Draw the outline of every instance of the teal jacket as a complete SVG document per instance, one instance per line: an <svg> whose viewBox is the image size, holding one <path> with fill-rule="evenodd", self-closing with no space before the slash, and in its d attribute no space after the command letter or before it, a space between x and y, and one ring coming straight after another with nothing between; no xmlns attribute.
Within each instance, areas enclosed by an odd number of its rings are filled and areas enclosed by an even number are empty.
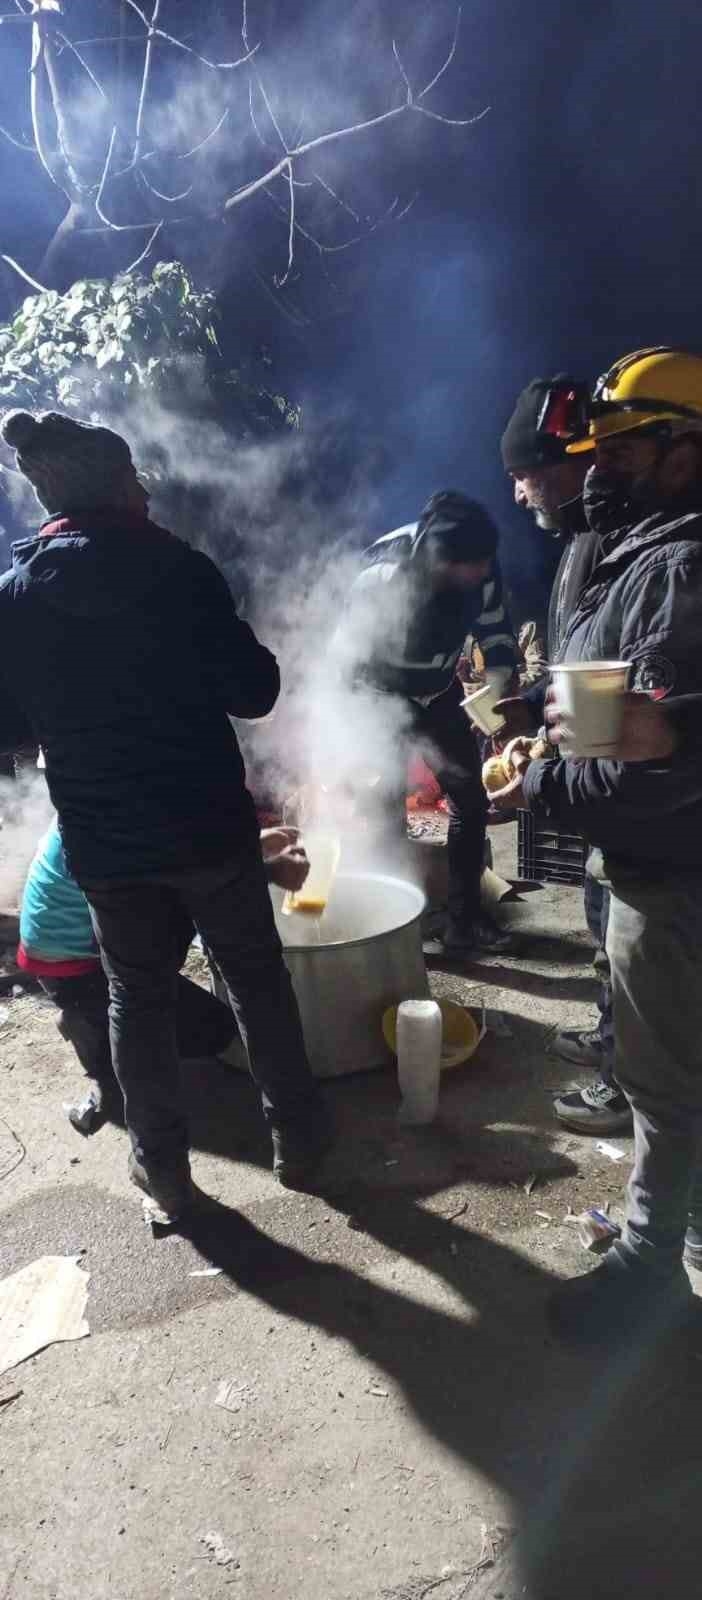
<svg viewBox="0 0 702 1600"><path fill-rule="evenodd" d="M20 944L28 956L55 962L97 960L98 954L87 902L80 888L69 872L58 824L55 818L39 843L29 870L23 896L20 918Z"/></svg>

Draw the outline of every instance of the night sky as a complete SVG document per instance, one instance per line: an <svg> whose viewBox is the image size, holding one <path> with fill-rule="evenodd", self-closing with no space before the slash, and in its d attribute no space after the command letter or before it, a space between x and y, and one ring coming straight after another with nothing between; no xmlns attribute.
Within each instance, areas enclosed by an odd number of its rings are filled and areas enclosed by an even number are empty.
<svg viewBox="0 0 702 1600"><path fill-rule="evenodd" d="M380 233L340 270L338 303L320 295L321 318L297 333L272 315L269 337L285 389L312 411L337 417L350 451L364 450L369 434L382 440L384 457L374 535L415 515L422 502L439 486L457 486L486 501L504 528L507 565L514 570L538 544L525 517L513 508L499 462L498 439L516 392L530 377L564 368L593 377L629 348L665 342L702 347L699 329L702 143L699 87L702 17L696 0L587 0L472 0L465 6L458 58L435 103L454 115L469 115L489 104L491 113L471 129L443 130L426 123L403 134L399 163L402 194L421 191L415 207L403 224ZM386 73L386 45L395 31L412 61L440 55L456 10L447 0L421 6L387 0L349 0L340 26L338 0L313 6L287 0L285 7L262 3L259 23L305 43L306 69L325 77L343 29L343 71L370 51ZM34 263L45 192L25 180L13 197L3 245ZM387 172L398 150L377 140L363 151L371 194L385 192ZM0 176L6 204L16 163L3 155Z"/></svg>

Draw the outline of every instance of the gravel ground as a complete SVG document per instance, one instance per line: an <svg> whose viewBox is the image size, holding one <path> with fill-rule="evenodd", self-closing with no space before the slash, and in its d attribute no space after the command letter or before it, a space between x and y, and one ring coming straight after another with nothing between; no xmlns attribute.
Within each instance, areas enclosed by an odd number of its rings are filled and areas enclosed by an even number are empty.
<svg viewBox="0 0 702 1600"><path fill-rule="evenodd" d="M271 1180L267 1140L249 1080L227 1068L210 1066L188 1070L196 1179L212 1201L187 1234L153 1238L125 1178L125 1131L111 1124L82 1141L60 1110L78 1084L76 1068L43 1000L31 993L0 1007L0 1276L44 1254L79 1254L90 1275L88 1340L48 1349L0 1379L0 1600L197 1600L238 1592L251 1600L460 1600L468 1593L512 1600L527 1592L509 1554L511 1530L524 1530L535 1600L594 1600L696 1593L699 1558L697 1403L702 1364L687 1347L657 1371L572 1355L549 1341L542 1309L550 1286L590 1265L566 1216L596 1202L618 1213L632 1149L619 1164L553 1124L549 1100L573 1075L549 1050L557 1027L592 1020L595 988L578 890L536 889L502 909L521 941L513 957L432 973L433 992L502 1016L472 1061L445 1078L438 1123L420 1131L398 1129L396 1088L391 1071L336 1081L327 1091L341 1130L323 1193L311 1197L282 1191ZM444 866L441 841L419 840L428 877L439 900ZM514 875L515 829L493 832L497 870Z"/></svg>

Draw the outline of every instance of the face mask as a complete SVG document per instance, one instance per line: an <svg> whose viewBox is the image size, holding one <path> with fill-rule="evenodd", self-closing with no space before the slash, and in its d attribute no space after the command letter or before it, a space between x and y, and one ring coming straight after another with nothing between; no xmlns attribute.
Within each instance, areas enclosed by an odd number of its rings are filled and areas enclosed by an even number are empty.
<svg viewBox="0 0 702 1600"><path fill-rule="evenodd" d="M634 496L630 480L593 465L586 474L583 491L583 502L586 520L590 529L602 536L634 524L645 514L641 505Z"/></svg>

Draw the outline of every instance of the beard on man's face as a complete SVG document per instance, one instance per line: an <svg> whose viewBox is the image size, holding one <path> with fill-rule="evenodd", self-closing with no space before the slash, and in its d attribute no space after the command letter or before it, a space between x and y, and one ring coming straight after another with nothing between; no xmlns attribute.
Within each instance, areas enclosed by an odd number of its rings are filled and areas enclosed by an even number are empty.
<svg viewBox="0 0 702 1600"><path fill-rule="evenodd" d="M543 531L552 532L558 531L559 527L559 518L557 512L547 510L542 505L534 505L532 508L532 514L538 528Z"/></svg>

